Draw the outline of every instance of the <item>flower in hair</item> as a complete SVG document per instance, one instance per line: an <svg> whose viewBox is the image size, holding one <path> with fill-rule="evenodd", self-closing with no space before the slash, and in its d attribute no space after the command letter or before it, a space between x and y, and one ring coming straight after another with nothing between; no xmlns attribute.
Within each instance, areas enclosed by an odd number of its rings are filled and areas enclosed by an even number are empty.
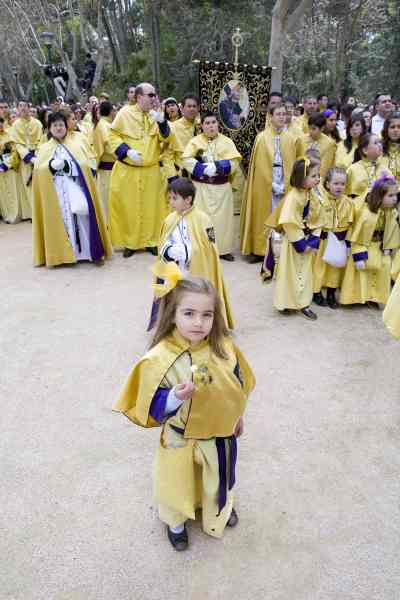
<svg viewBox="0 0 400 600"><path fill-rule="evenodd" d="M183 278L183 274L175 262L170 262L166 264L160 261L155 264L151 267L151 270L158 280L162 280L162 283L158 282L151 285L155 291L155 294L159 299L168 293L177 286L177 285Z"/></svg>

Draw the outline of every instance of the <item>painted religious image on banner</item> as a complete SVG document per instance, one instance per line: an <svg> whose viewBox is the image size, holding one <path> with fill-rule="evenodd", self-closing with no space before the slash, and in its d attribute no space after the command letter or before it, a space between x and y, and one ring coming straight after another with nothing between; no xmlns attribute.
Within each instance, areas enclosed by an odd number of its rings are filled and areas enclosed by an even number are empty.
<svg viewBox="0 0 400 600"><path fill-rule="evenodd" d="M219 111L222 122L228 129L237 130L243 126L247 119L249 114L249 98L246 88L237 80L232 80L225 84L221 92L219 102Z"/></svg>

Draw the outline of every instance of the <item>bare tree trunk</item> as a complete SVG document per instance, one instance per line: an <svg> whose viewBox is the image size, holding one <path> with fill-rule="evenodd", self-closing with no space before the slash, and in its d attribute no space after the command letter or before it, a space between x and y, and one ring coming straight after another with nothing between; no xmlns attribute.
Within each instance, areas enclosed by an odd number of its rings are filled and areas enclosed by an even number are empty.
<svg viewBox="0 0 400 600"><path fill-rule="evenodd" d="M161 4L161 0L150 0L146 3L147 5L150 29L152 48L152 54L153 62L152 66L153 74L153 82L157 90L160 91L160 22Z"/></svg>

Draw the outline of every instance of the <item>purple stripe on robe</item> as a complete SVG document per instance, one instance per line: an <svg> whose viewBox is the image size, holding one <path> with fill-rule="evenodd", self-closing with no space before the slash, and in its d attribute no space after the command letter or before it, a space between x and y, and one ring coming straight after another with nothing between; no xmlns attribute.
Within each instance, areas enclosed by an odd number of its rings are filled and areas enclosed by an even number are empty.
<svg viewBox="0 0 400 600"><path fill-rule="evenodd" d="M110 162L102 161L99 164L98 169L104 170L111 171L114 165L114 162Z"/></svg>
<svg viewBox="0 0 400 600"><path fill-rule="evenodd" d="M292 243L295 249L298 253L303 253L307 247L307 240L304 238L302 238L302 239Z"/></svg>
<svg viewBox="0 0 400 600"><path fill-rule="evenodd" d="M319 237L312 234L310 234L307 240L307 244L310 248L315 249L319 249L320 239Z"/></svg>
<svg viewBox="0 0 400 600"><path fill-rule="evenodd" d="M217 168L217 173L220 175L224 175L226 176L230 174L231 170L231 164L229 160L220 160L215 162L215 164Z"/></svg>
<svg viewBox="0 0 400 600"><path fill-rule="evenodd" d="M163 138L167 138L170 134L170 129L169 124L167 120L162 121L164 122L158 123L160 133Z"/></svg>
<svg viewBox="0 0 400 600"><path fill-rule="evenodd" d="M235 474L236 470L237 454L237 441L236 436L233 435L230 439L230 463L229 486L229 490L233 489L236 479Z"/></svg>
<svg viewBox="0 0 400 600"><path fill-rule="evenodd" d="M345 240L347 233L347 229L346 231L336 232L334 232L337 239L341 241Z"/></svg>
<svg viewBox="0 0 400 600"><path fill-rule="evenodd" d="M122 143L116 148L115 153L118 159L118 160L122 161L125 157L126 158L128 150L130 149L128 145L124 143Z"/></svg>
<svg viewBox="0 0 400 600"><path fill-rule="evenodd" d="M219 515L226 504L227 496L227 468L226 459L225 438L216 438L216 445L218 458L219 476L218 504L219 511Z"/></svg>
<svg viewBox="0 0 400 600"><path fill-rule="evenodd" d="M152 304L151 313L149 323L147 329L147 331L151 331L151 330L155 325L157 320L160 303L160 299L155 297Z"/></svg>
<svg viewBox="0 0 400 600"><path fill-rule="evenodd" d="M2 163L4 164L0 164L0 172L7 172L9 169L6 164Z"/></svg>
<svg viewBox="0 0 400 600"><path fill-rule="evenodd" d="M62 146L71 158L76 166L78 173L79 182L87 200L89 212L89 229L90 241L89 239L91 256L93 261L97 261L103 258L105 254L105 252L98 225L93 202L86 180L79 164L66 146L62 145Z"/></svg>
<svg viewBox="0 0 400 600"><path fill-rule="evenodd" d="M217 175L213 177L209 177L205 175L200 176L202 177L197 177L193 175L192 176L192 180L197 182L209 184L214 185L221 185L227 183L229 180L228 176L222 175Z"/></svg>
<svg viewBox="0 0 400 600"><path fill-rule="evenodd" d="M196 164L193 171L193 177L198 178L202 177L204 175L204 171L206 167L206 164L199 161L196 161Z"/></svg>
<svg viewBox="0 0 400 600"><path fill-rule="evenodd" d="M273 276L275 267L275 261L271 240L270 240L268 253L266 261L266 266L270 273L271 273L271 277Z"/></svg>
<svg viewBox="0 0 400 600"><path fill-rule="evenodd" d="M162 423L164 420L166 410L166 404L168 396L170 389L166 388L158 388L152 400L150 407L149 413L157 422Z"/></svg>
<svg viewBox="0 0 400 600"><path fill-rule="evenodd" d="M368 253L367 251L363 251L363 252L356 253L352 255L353 257L354 262L363 261L369 260L368 259Z"/></svg>
<svg viewBox="0 0 400 600"><path fill-rule="evenodd" d="M29 151L27 155L23 158L23 163L24 161L27 165L31 160L33 157L34 159L35 153L34 151Z"/></svg>
<svg viewBox="0 0 400 600"><path fill-rule="evenodd" d="M168 178L168 182L169 184L173 182L175 180L179 178L179 176L177 175L169 177Z"/></svg>

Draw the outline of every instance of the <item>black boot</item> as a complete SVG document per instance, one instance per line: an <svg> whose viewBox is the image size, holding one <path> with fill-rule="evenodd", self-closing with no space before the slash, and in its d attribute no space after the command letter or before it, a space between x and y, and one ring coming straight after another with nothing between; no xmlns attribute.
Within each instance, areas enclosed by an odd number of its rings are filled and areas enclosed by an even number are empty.
<svg viewBox="0 0 400 600"><path fill-rule="evenodd" d="M327 306L327 302L321 292L319 292L313 294L313 299L314 303L322 307Z"/></svg>
<svg viewBox="0 0 400 600"><path fill-rule="evenodd" d="M328 306L332 309L336 309L340 306L339 305L336 300L335 294L336 290L335 288L327 288L327 302Z"/></svg>

